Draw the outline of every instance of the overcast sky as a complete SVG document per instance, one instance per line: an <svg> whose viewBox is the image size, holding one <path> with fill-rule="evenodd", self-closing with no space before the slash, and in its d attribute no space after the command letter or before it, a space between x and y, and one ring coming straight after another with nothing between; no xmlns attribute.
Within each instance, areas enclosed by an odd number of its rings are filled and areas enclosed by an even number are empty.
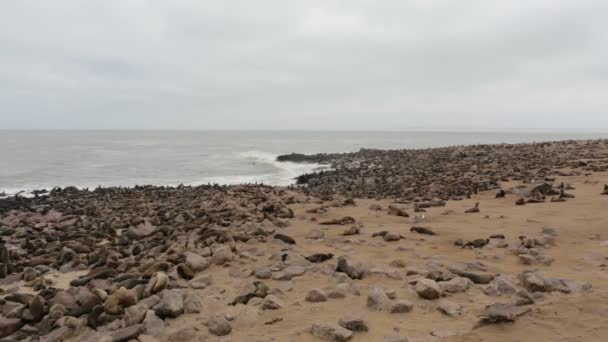
<svg viewBox="0 0 608 342"><path fill-rule="evenodd" d="M205 129L338 129L342 130L459 129L608 129L608 0L400 0L390 1L368 0L267 0L261 1L201 0L99 0L54 0L50 1L0 0L0 128Z"/></svg>

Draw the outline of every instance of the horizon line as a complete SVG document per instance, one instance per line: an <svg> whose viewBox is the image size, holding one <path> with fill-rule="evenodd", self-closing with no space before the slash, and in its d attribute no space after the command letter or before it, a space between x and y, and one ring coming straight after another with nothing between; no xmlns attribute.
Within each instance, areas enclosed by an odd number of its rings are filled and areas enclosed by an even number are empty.
<svg viewBox="0 0 608 342"><path fill-rule="evenodd" d="M136 132L326 132L330 133L351 132L370 132L381 133L385 132L392 133L407 132L450 133L553 133L557 134L562 133L604 133L608 134L608 128L573 128L569 129L545 128L472 128L468 129L464 128L416 128L394 129L270 129L252 128L254 129L232 128L203 128L199 129L193 128L0 128L0 132L15 131L80 131L84 132L88 131L107 132L113 131Z"/></svg>

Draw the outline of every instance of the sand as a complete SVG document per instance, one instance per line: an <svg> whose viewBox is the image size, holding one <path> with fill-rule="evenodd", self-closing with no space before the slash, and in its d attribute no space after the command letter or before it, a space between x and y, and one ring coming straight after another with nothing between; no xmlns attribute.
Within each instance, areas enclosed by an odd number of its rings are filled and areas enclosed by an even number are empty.
<svg viewBox="0 0 608 342"><path fill-rule="evenodd" d="M608 242L608 196L600 196L603 183L608 183L608 174L598 173L590 176L565 177L557 180L567 182L577 188L569 191L577 197L562 203L544 203L515 206L516 196L494 199L494 193L481 193L468 200L448 202L446 207L431 208L425 213L416 213L421 221L417 225L430 227L439 234L435 236L421 235L408 231L416 219L410 210L411 218L389 216L386 211L369 210L371 203L386 207L391 201L358 200L356 206L331 208L325 214L309 214L305 212L319 204L291 205L297 216L281 232L294 238L298 242L293 248L280 242L238 247L245 251L249 248L260 248L265 252L253 261L235 267L249 269L270 264L268 257L283 250L290 250L305 255L328 252L337 255L346 255L369 266L401 271L388 265L395 259L403 260L408 267L424 268L430 260L446 265L454 262L481 261L493 272L515 276L524 270L536 268L548 276L588 281L593 285L592 291L572 294L552 293L532 306L532 311L512 323L482 326L474 329L479 319L476 315L488 304L508 301L508 297L489 297L482 292L484 285L476 285L464 293L449 295L448 301L463 304L465 312L461 317L448 317L435 309L435 302L420 298L404 281L378 274L352 282L360 290L361 296L350 295L343 299L331 299L322 303L310 303L303 300L311 288L333 289L337 281L322 271L307 273L290 281L264 280L267 285L281 289L285 306L279 310L265 310L258 319L246 305L227 310L223 300L209 298L220 289L226 291L220 298L232 298L245 283L245 279L229 276L230 269L217 267L210 270L214 281L213 287L199 291L204 295L203 314L185 315L168 323L167 335L189 327L198 328L197 335L207 335L202 323L211 311L226 312L234 314L233 331L229 336L229 341L319 341L306 331L314 321L336 322L344 315L355 312L366 313L370 332L354 333L353 341L382 341L386 335L395 334L407 337L412 341L608 341L608 273L607 268ZM557 245L544 251L555 259L552 265L523 266L509 249L519 244L518 235L538 236L544 226L558 230ZM398 299L406 299L415 305L410 313L398 314L372 311L366 308L367 291L374 283L396 292ZM510 248L463 249L453 244L458 237L467 240L486 237L492 234L505 234ZM347 226L321 226L317 222L351 215L364 226L360 235L344 237L339 235ZM398 231L407 238L396 242L384 242L381 237L371 238L371 234L382 230ZM321 240L305 239L306 234L312 229L321 229L326 237ZM481 202L481 212L474 214L463 213L476 202ZM263 324L276 318L282 319L271 325ZM504 189L516 184L502 184Z"/></svg>
<svg viewBox="0 0 608 342"><path fill-rule="evenodd" d="M567 182L577 189L567 191L577 197L560 203L548 202L515 206L516 196L507 194L506 198L495 198L495 192L481 193L465 200L448 202L446 206L427 209L426 213L416 213L409 207L410 218L388 215L386 209L391 200L356 200L356 206L329 207L325 214L309 214L306 210L319 207L318 203L294 204L289 206L296 213L290 225L276 230L295 239L296 245L288 245L277 240L267 243L239 243L237 248L242 257L228 267L215 265L203 272L211 275L214 284L202 290L190 290L201 295L203 304L201 314L185 314L175 319L167 319L165 330L159 340L192 340L223 341L220 337L210 335L205 324L210 314L225 313L231 320L232 331L225 341L320 341L308 331L314 321L337 323L340 318L351 313L362 313L367 317L369 332L356 332L351 341L383 341L387 335L405 336L411 341L608 341L608 222L608 196L600 195L604 184L608 183L608 173L594 173L586 176L559 177L556 183ZM401 260L409 268L426 269L430 262L446 266L453 263L478 261L484 263L492 273L515 276L524 270L537 269L547 276L591 282L592 291L567 294L553 292L531 306L531 312L510 323L478 326L478 314L489 304L510 301L508 296L492 297L483 293L484 285L474 285L467 292L449 295L442 299L464 306L464 315L450 318L436 310L437 300L421 299L405 280L384 274L403 274L406 269L388 266L394 260ZM251 279L252 270L273 264L272 256L286 251L294 252L305 256L317 253L334 253L334 258L289 281L263 280L283 302L284 307L278 310L261 310L254 305L227 305ZM336 288L337 280L332 271L337 257L342 255L379 271L361 280L352 280L352 288L358 289L360 295L349 293L345 298L316 303L305 302L306 293L313 288L328 290ZM542 251L556 260L550 265L522 265L510 250L520 244L519 236L540 237L542 227L554 227L558 233L556 246L547 248ZM366 307L367 294L370 288L377 284L395 292L397 299L410 301L415 306L411 312L398 314L371 310ZM468 249L453 245L455 240L485 238L493 234L505 234L509 248ZM351 215L363 227L360 235L341 237L340 232L351 226L323 226L319 222ZM383 230L398 232L406 238L395 242L386 242L380 237L371 238L372 234ZM54 277L57 287L63 288L82 271ZM413 225L431 227L439 235L431 236L409 232ZM307 239L306 235L317 228L325 234L324 239ZM481 212L472 214L463 213L476 202L480 203ZM374 203L385 208L381 212L369 208ZM23 283L15 283L1 286L5 290ZM505 190L518 184L510 183L501 185Z"/></svg>

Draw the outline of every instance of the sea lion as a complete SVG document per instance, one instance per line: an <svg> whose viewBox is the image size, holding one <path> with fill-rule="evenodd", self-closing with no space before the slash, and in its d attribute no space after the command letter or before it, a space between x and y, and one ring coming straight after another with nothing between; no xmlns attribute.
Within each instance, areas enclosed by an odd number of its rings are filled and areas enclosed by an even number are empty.
<svg viewBox="0 0 608 342"><path fill-rule="evenodd" d="M469 209L465 210L465 213L476 213L480 212L479 206L479 202L476 202L474 207L473 207Z"/></svg>

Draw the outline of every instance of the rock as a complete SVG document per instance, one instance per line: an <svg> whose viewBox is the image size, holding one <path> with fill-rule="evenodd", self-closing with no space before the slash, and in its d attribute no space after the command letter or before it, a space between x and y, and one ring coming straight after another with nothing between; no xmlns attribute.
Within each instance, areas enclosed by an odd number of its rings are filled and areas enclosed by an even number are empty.
<svg viewBox="0 0 608 342"><path fill-rule="evenodd" d="M379 211L381 211L383 209L381 205L377 204L371 204L369 207L370 210Z"/></svg>
<svg viewBox="0 0 608 342"><path fill-rule="evenodd" d="M281 271L274 273L272 277L273 280L282 280L287 281L297 276L301 276L301 275L305 274L306 270L307 269L301 266L290 266L288 267L287 267Z"/></svg>
<svg viewBox="0 0 608 342"><path fill-rule="evenodd" d="M527 307L518 306L511 304L507 304L497 303L486 307L479 315L482 324L490 324L506 322L513 322L516 318L525 314L529 312L531 308Z"/></svg>
<svg viewBox="0 0 608 342"><path fill-rule="evenodd" d="M453 317L457 317L463 314L464 312L464 308L462 305L448 301L445 300L441 300L437 306L437 310L443 313L448 316Z"/></svg>
<svg viewBox="0 0 608 342"><path fill-rule="evenodd" d="M201 311L202 305L201 300L198 294L190 292L186 296L184 300L183 309L185 314L200 313Z"/></svg>
<svg viewBox="0 0 608 342"><path fill-rule="evenodd" d="M165 290L162 294L161 300L154 308L157 315L162 318L175 318L179 316L184 313L184 303L182 295L179 292L170 290Z"/></svg>
<svg viewBox="0 0 608 342"><path fill-rule="evenodd" d="M391 302L384 290L381 286L375 284L370 290L367 297L367 307L373 310L379 311L386 310L391 308Z"/></svg>
<svg viewBox="0 0 608 342"><path fill-rule="evenodd" d="M497 296L503 294L507 295L511 295L515 294L518 290L518 288L514 281L510 277L501 274L494 278L490 283L483 291L486 295L493 296Z"/></svg>
<svg viewBox="0 0 608 342"><path fill-rule="evenodd" d="M233 256L230 247L223 245L218 248L214 250L213 249L213 254L210 258L210 262L213 264L218 265L222 265L226 263L231 262Z"/></svg>
<svg viewBox="0 0 608 342"><path fill-rule="evenodd" d="M365 332L369 331L369 326L366 317L364 313L358 313L356 314L349 314L343 317L339 320L338 325L353 332Z"/></svg>
<svg viewBox="0 0 608 342"><path fill-rule="evenodd" d="M183 328L176 331L167 336L167 341L195 341L196 334L198 329L196 328L190 327L186 327L188 328Z"/></svg>
<svg viewBox="0 0 608 342"><path fill-rule="evenodd" d="M541 255L543 254L536 256L536 261L546 266L550 266L555 260L553 257L546 255Z"/></svg>
<svg viewBox="0 0 608 342"><path fill-rule="evenodd" d="M272 276L272 272L270 269L266 268L261 268L263 269L259 269L254 272L254 276L258 279L263 279L261 280L270 279Z"/></svg>
<svg viewBox="0 0 608 342"><path fill-rule="evenodd" d="M143 321L148 310L148 306L141 304L137 304L126 308L123 317L124 322L126 327L139 324Z"/></svg>
<svg viewBox="0 0 608 342"><path fill-rule="evenodd" d="M333 299L341 299L346 298L347 294L347 292L340 288L335 288L337 289L332 289L332 290L328 292L327 297Z"/></svg>
<svg viewBox="0 0 608 342"><path fill-rule="evenodd" d="M525 290L520 290L515 293L511 299L514 304L518 306L534 304L534 300L530 293Z"/></svg>
<svg viewBox="0 0 608 342"><path fill-rule="evenodd" d="M450 280L446 281L442 281L438 282L438 284L442 292L453 293L458 293L467 291L473 283L470 279L463 277L455 277Z"/></svg>
<svg viewBox="0 0 608 342"><path fill-rule="evenodd" d="M518 257L519 263L525 265L531 265L536 264L536 258L533 256L532 255L520 254Z"/></svg>
<svg viewBox="0 0 608 342"><path fill-rule="evenodd" d="M357 226L353 226L343 231L340 235L345 236L357 235L360 234L360 228Z"/></svg>
<svg viewBox="0 0 608 342"><path fill-rule="evenodd" d="M210 285L212 284L212 279L211 274L203 274L189 281L188 284L191 288L196 289L204 289Z"/></svg>
<svg viewBox="0 0 608 342"><path fill-rule="evenodd" d="M388 214L402 217L409 217L409 215L404 208L399 207L395 205L389 205L388 208Z"/></svg>
<svg viewBox="0 0 608 342"><path fill-rule="evenodd" d="M325 341L337 342L348 341L352 338L353 332L336 324L327 323L321 322L314 322L311 327L310 332L313 336L317 337Z"/></svg>
<svg viewBox="0 0 608 342"><path fill-rule="evenodd" d="M273 295L269 295L264 298L264 300L262 304L262 309L265 310L276 310L281 309L284 305L284 304L280 299Z"/></svg>
<svg viewBox="0 0 608 342"><path fill-rule="evenodd" d="M328 221L322 222L319 224L324 225L344 225L353 224L356 222L355 219L349 216L347 216L340 219L336 219Z"/></svg>
<svg viewBox="0 0 608 342"><path fill-rule="evenodd" d="M394 302L391 307L390 312L395 314L396 313L407 313L413 310L413 304L406 300L399 300L395 302Z"/></svg>
<svg viewBox="0 0 608 342"><path fill-rule="evenodd" d="M305 298L306 301L314 303L323 302L327 301L327 296L324 291L323 291L319 289L311 289L307 294Z"/></svg>
<svg viewBox="0 0 608 342"><path fill-rule="evenodd" d="M232 329L229 323L224 316L220 314L213 314L210 318L207 324L209 332L214 335L219 336L225 336L231 333Z"/></svg>
<svg viewBox="0 0 608 342"><path fill-rule="evenodd" d="M400 259L394 259L396 260L392 260L389 265L390 267L399 268L405 268L407 265L405 261Z"/></svg>
<svg viewBox="0 0 608 342"><path fill-rule="evenodd" d="M203 257L198 254L191 252L186 252L184 253L185 257L185 264L189 266L194 272L199 272L203 271L208 268L210 263L208 259Z"/></svg>
<svg viewBox="0 0 608 342"><path fill-rule="evenodd" d="M494 275L485 271L485 267L478 263L457 263L449 266L448 269L453 273L460 276L465 277L471 280L477 284L487 284L494 279Z"/></svg>
<svg viewBox="0 0 608 342"><path fill-rule="evenodd" d="M154 311L148 310L143 321L143 325L144 325L146 330L146 334L153 336L159 336L163 333L165 326L163 320L156 315Z"/></svg>
<svg viewBox="0 0 608 342"><path fill-rule="evenodd" d="M123 342L135 339L140 335L146 332L145 325L135 325L131 326L125 328L114 331L110 334L112 341L119 342Z"/></svg>
<svg viewBox="0 0 608 342"><path fill-rule="evenodd" d="M341 272L346 274L352 279L363 279L366 275L367 271L363 265L359 264L355 265L351 262L344 256L340 256L338 260L336 272Z"/></svg>
<svg viewBox="0 0 608 342"><path fill-rule="evenodd" d="M565 293L570 293L576 291L585 291L591 289L591 284L584 282L572 280L545 277L537 271L524 271L518 275L522 285L526 289L531 292L553 292L557 291Z"/></svg>
<svg viewBox="0 0 608 342"><path fill-rule="evenodd" d="M437 299L441 296L442 292L440 286L434 281L430 279L419 279L415 286L415 290L418 295L423 298L432 300Z"/></svg>
<svg viewBox="0 0 608 342"><path fill-rule="evenodd" d="M398 241L402 238L401 237L398 233L392 232L387 232L383 237L385 241L389 242L394 241Z"/></svg>
<svg viewBox="0 0 608 342"><path fill-rule="evenodd" d="M503 238L490 238L488 239L487 248L505 248L509 246L509 245L505 239Z"/></svg>
<svg viewBox="0 0 608 342"><path fill-rule="evenodd" d="M317 229L310 230L305 236L306 239L311 239L315 240L324 238L324 234L321 230Z"/></svg>
<svg viewBox="0 0 608 342"><path fill-rule="evenodd" d="M264 298L268 295L269 289L263 282L259 281L255 281L247 284L243 290L231 303L231 305L242 304L248 304L251 299L256 298Z"/></svg>

